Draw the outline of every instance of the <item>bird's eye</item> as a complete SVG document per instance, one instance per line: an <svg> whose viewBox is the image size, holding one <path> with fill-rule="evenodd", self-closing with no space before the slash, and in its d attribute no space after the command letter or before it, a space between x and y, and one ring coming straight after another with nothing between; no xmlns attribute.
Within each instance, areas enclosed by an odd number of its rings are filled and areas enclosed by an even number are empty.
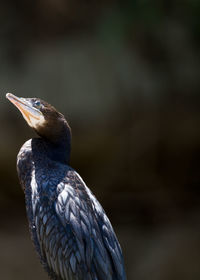
<svg viewBox="0 0 200 280"><path fill-rule="evenodd" d="M37 109L41 108L41 102L37 100L37 101L34 102L34 107L39 108Z"/></svg>

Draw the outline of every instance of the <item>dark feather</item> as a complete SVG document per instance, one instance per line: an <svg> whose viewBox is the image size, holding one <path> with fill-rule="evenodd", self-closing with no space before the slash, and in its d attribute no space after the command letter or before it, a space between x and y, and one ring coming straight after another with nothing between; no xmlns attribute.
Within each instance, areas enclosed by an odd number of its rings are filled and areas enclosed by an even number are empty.
<svg viewBox="0 0 200 280"><path fill-rule="evenodd" d="M122 252L118 241L110 222L101 206L95 197L85 184L81 178L69 165L71 141L71 135L70 128L63 115L46 102L35 98L30 98L26 99L18 98L11 94L6 95L20 110L25 110L26 114L23 115L29 124L34 127L35 131L39 134L40 138L35 138L28 141L22 146L17 158L17 169L21 185L25 193L27 215L32 239L34 243L42 264L48 273L51 279L56 280L126 280ZM39 118L43 123L33 124L27 116L30 112L32 117L36 116L35 123Z"/></svg>

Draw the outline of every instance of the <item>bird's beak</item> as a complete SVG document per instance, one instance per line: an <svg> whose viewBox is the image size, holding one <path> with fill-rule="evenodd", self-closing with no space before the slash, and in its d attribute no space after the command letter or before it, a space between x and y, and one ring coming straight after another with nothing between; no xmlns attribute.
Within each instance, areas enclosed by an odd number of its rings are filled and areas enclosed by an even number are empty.
<svg viewBox="0 0 200 280"><path fill-rule="evenodd" d="M18 97L10 93L7 93L6 96L8 100L12 103L19 109L22 114L24 118L31 127L33 127L33 119L36 123L37 122L41 119L42 113L37 108L33 107L29 100L28 100L25 98Z"/></svg>

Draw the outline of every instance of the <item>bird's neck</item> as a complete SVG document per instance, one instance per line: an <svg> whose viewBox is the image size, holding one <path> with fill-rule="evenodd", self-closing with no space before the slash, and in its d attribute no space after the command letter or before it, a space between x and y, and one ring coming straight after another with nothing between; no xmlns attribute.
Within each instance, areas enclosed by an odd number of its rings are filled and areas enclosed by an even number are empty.
<svg viewBox="0 0 200 280"><path fill-rule="evenodd" d="M50 159L61 163L68 164L69 164L70 159L71 145L71 134L66 131L67 132L63 132L61 136L56 139L56 141L50 141L49 139L43 138L42 137L33 139L33 146L35 150L37 149L37 154L40 154L41 157L46 157ZM36 144L35 147L34 147L34 143Z"/></svg>
<svg viewBox="0 0 200 280"><path fill-rule="evenodd" d="M56 143L52 143L50 142L45 140L46 150L47 156L51 159L62 163L69 164L70 159L71 145L71 141L68 140L70 139L62 139L62 141Z"/></svg>

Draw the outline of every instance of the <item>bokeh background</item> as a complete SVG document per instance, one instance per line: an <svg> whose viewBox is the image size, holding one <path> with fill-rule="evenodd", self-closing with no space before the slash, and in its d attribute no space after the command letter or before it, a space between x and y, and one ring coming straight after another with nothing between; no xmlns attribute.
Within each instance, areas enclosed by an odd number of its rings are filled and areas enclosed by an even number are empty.
<svg viewBox="0 0 200 280"><path fill-rule="evenodd" d="M177 280L200 279L200 105L200 50L200 5L198 0L168 1L129 0L125 1L109 0L104 1L62 0L27 1L23 0L1 0L0 6L0 184L0 278L5 280L28 279L48 279L40 265L30 240L26 218L23 193L18 182L15 166L17 153L23 143L34 135L17 110L4 98L7 91L23 97L39 97L49 102L66 115L72 128L73 136L73 144L71 164L81 175L103 205L115 229L123 249L128 280Z"/></svg>

